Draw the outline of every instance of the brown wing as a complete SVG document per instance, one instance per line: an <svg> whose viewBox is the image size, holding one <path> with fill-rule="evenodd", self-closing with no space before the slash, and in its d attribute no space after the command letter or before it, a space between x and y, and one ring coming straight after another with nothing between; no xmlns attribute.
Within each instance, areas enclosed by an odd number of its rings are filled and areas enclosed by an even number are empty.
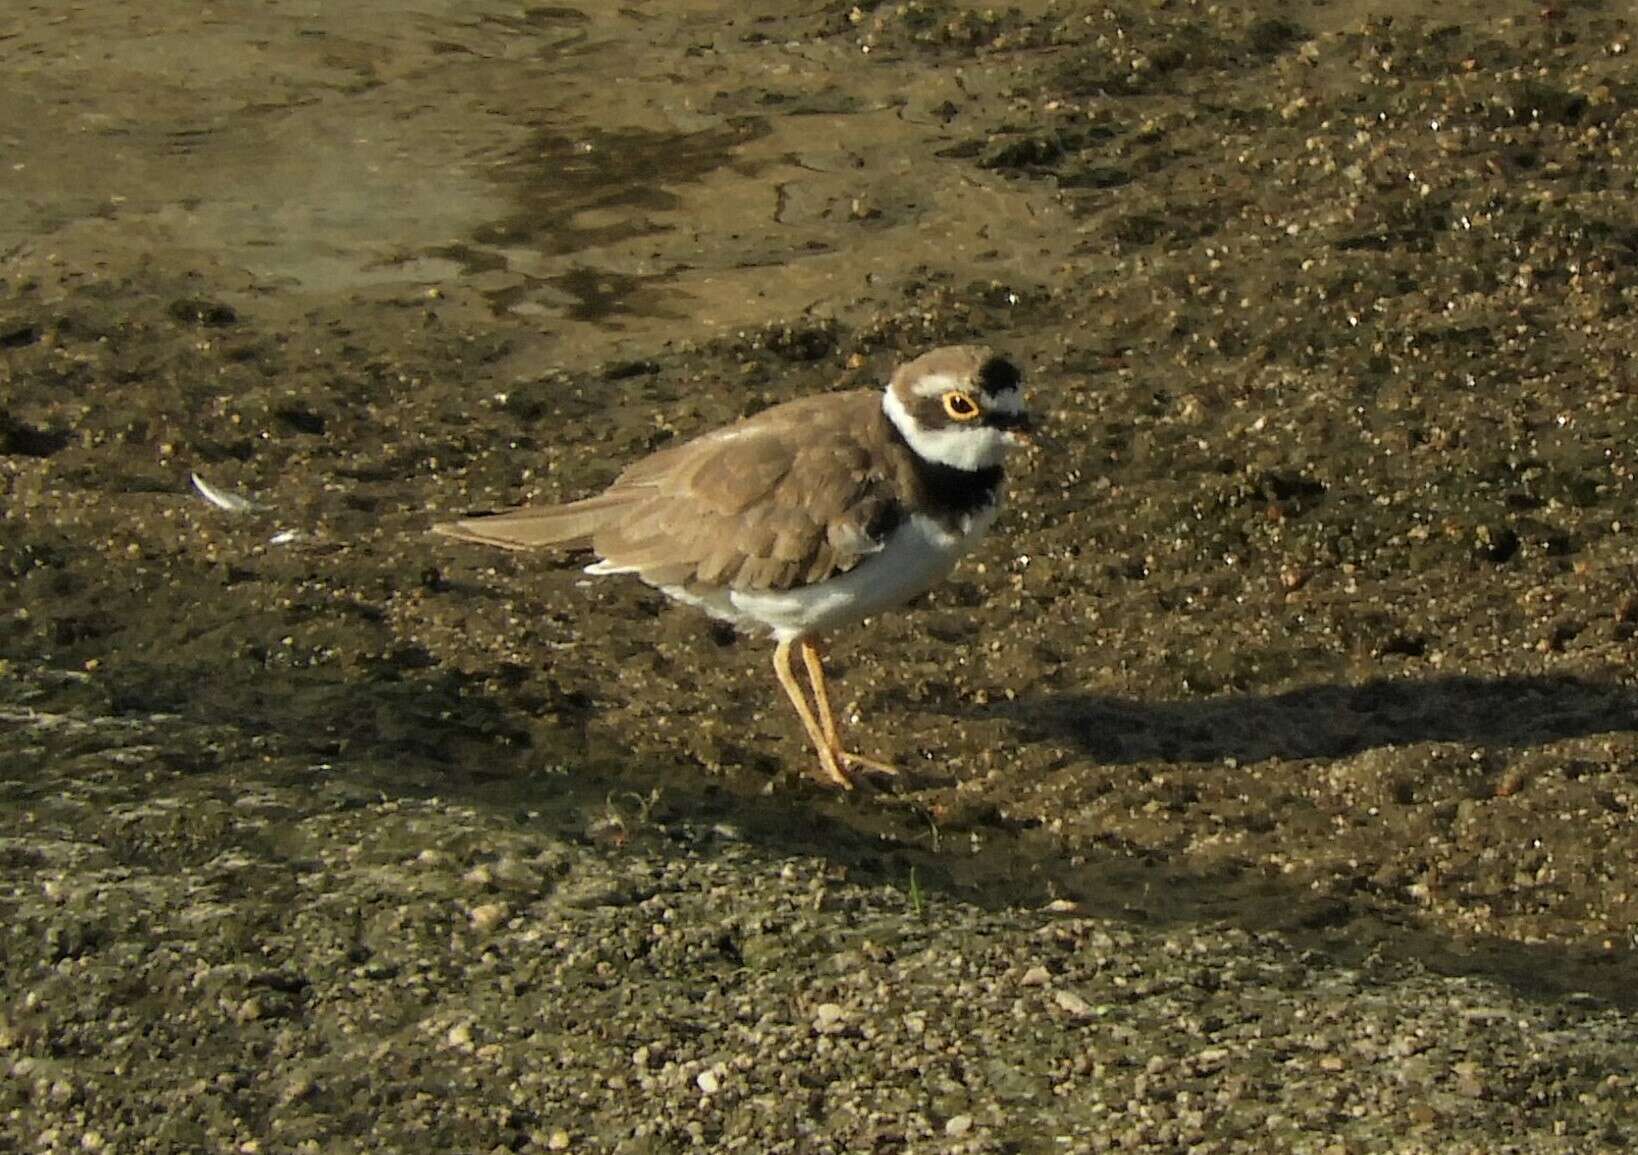
<svg viewBox="0 0 1638 1155"><path fill-rule="evenodd" d="M599 500L618 502L618 513L605 519L592 535L592 546L610 570L631 571L655 585L707 584L741 590L782 590L816 582L850 569L877 549L899 516L896 495L871 447L880 419L879 393L861 392L818 396L789 403L632 465Z"/></svg>
<svg viewBox="0 0 1638 1155"><path fill-rule="evenodd" d="M597 530L631 503L618 495L602 494L584 500L561 505L523 507L434 525L431 531L459 539L520 551L532 550L550 546L587 547Z"/></svg>

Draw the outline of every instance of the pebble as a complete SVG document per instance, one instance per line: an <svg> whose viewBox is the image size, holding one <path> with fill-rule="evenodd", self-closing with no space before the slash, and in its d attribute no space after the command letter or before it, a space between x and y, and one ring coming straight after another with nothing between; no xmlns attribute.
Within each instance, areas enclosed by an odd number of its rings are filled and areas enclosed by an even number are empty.
<svg viewBox="0 0 1638 1155"><path fill-rule="evenodd" d="M482 933L490 933L505 922L510 914L509 906L503 902L492 902L481 904L471 908L468 917L473 928Z"/></svg>
<svg viewBox="0 0 1638 1155"><path fill-rule="evenodd" d="M1054 1001L1059 1008L1067 1013L1080 1017L1091 1017L1094 1012L1090 1003L1080 995L1070 990L1055 990L1053 994Z"/></svg>

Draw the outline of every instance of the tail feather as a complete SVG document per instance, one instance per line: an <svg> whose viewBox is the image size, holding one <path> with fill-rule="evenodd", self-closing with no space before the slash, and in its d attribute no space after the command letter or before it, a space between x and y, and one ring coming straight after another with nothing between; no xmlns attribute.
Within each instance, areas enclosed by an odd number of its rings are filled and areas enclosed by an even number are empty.
<svg viewBox="0 0 1638 1155"><path fill-rule="evenodd" d="M593 535L631 501L626 495L603 494L564 505L527 507L491 514L482 515L434 525L431 531L459 539L515 550L530 550L550 546L574 547L588 544Z"/></svg>

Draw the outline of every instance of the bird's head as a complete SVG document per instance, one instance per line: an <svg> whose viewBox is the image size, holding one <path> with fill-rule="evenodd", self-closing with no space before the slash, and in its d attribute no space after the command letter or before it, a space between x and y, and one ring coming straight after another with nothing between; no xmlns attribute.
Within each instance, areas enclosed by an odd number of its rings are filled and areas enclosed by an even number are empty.
<svg viewBox="0 0 1638 1155"><path fill-rule="evenodd" d="M1029 443L1032 425L1023 403L1020 371L1011 361L982 346L949 346L935 349L899 367L885 390L882 408L912 450L926 460L961 470L984 470L999 466L1010 448Z"/></svg>

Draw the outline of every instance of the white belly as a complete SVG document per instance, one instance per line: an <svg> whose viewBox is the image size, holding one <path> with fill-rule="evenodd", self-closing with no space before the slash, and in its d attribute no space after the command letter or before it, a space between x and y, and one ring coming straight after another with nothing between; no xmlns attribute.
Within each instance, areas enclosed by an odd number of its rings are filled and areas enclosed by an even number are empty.
<svg viewBox="0 0 1638 1155"><path fill-rule="evenodd" d="M880 549L846 573L813 585L782 591L754 592L715 590L705 594L667 586L667 595L741 626L762 626L781 639L829 631L897 606L921 594L946 577L958 560L983 538L1000 509L997 503L970 517L959 534L947 532L931 519L914 515L894 530Z"/></svg>

